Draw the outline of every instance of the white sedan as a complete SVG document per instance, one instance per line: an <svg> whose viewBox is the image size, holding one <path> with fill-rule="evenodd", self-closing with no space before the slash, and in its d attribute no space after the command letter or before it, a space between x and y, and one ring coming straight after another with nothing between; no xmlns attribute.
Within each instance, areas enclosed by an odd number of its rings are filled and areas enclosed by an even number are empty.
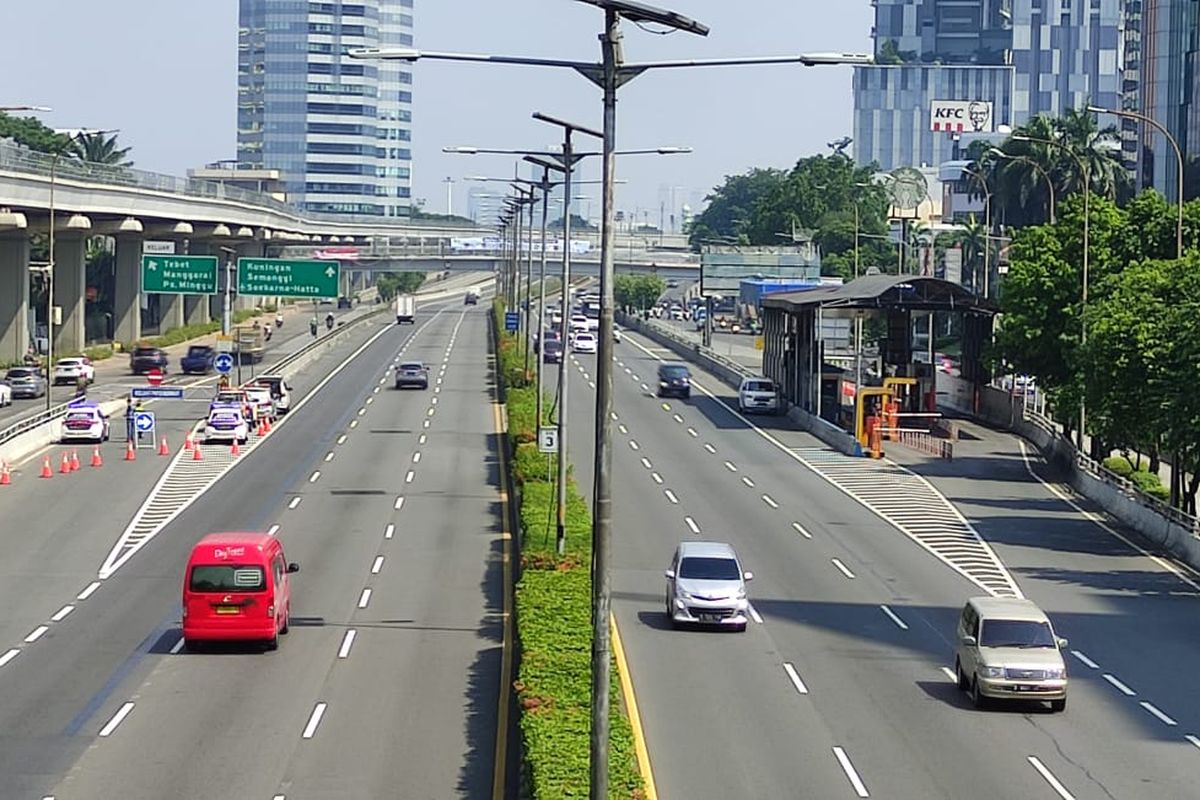
<svg viewBox="0 0 1200 800"><path fill-rule="evenodd" d="M54 384L77 382L82 376L89 384L95 381L95 369L90 359L86 357L62 358L56 362L53 377Z"/></svg>
<svg viewBox="0 0 1200 800"><path fill-rule="evenodd" d="M10 406L12 403L12 388L7 384L0 381L0 407Z"/></svg>
<svg viewBox="0 0 1200 800"><path fill-rule="evenodd" d="M572 341L573 350L578 353L588 353L593 354L597 353L598 343L596 337L591 332L580 332L576 333Z"/></svg>

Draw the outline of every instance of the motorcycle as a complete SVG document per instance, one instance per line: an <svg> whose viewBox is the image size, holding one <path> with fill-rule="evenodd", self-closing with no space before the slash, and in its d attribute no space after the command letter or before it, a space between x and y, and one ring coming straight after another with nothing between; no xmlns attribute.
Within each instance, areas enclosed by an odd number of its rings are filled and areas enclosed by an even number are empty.
<svg viewBox="0 0 1200 800"><path fill-rule="evenodd" d="M268 342L270 341L273 333L273 329L269 326L264 328L264 340Z"/></svg>
<svg viewBox="0 0 1200 800"><path fill-rule="evenodd" d="M277 314L275 318L275 328L281 328L283 323L283 318L281 314Z"/></svg>
<svg viewBox="0 0 1200 800"><path fill-rule="evenodd" d="M332 314L327 316L325 321L327 329L331 331L333 329L335 320Z"/></svg>

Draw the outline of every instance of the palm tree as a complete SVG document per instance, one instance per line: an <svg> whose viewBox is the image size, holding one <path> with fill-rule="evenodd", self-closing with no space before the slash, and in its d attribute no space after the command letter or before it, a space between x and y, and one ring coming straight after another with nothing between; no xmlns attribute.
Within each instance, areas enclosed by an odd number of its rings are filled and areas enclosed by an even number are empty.
<svg viewBox="0 0 1200 800"><path fill-rule="evenodd" d="M1057 121L1058 137L1087 168L1089 173L1091 191L1114 200L1125 197L1132 186L1132 178L1120 160L1120 134L1115 125L1099 130L1095 117L1090 112L1068 109ZM1064 179L1064 188L1068 191L1077 191L1083 186L1083 176L1078 174L1078 166L1070 159L1063 159L1067 162Z"/></svg>
<svg viewBox="0 0 1200 800"><path fill-rule="evenodd" d="M971 276L971 290L975 291L978 281L978 273L982 266L982 260L984 249L988 243L988 232L984 223L978 220L973 213L968 216L968 221L961 225L959 240L962 246L964 264L968 266Z"/></svg>
<svg viewBox="0 0 1200 800"><path fill-rule="evenodd" d="M133 161L127 158L131 148L117 148L117 134L109 135L102 133L91 134L85 133L73 138L73 155L81 161L119 167L133 167Z"/></svg>

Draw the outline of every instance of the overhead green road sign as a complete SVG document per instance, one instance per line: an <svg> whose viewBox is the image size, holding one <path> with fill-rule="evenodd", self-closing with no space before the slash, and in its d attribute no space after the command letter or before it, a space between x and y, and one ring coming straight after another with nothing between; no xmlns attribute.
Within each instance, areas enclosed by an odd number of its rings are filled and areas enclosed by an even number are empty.
<svg viewBox="0 0 1200 800"><path fill-rule="evenodd" d="M218 258L212 256L142 255L141 272L142 291L146 293L191 294L217 294Z"/></svg>
<svg viewBox="0 0 1200 800"><path fill-rule="evenodd" d="M237 292L242 295L307 297L337 297L339 293L340 263L328 261L257 258L238 258Z"/></svg>

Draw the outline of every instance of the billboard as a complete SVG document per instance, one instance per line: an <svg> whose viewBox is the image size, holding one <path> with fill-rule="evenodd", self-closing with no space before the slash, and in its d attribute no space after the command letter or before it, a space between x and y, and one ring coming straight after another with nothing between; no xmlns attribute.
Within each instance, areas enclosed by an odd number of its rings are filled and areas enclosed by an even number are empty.
<svg viewBox="0 0 1200 800"><path fill-rule="evenodd" d="M946 249L943 253L943 279L961 286L963 282L962 277L963 255L961 245L955 245L954 247Z"/></svg>
<svg viewBox="0 0 1200 800"><path fill-rule="evenodd" d="M930 130L935 132L966 133L990 133L994 131L993 104L989 101L933 100L930 106Z"/></svg>
<svg viewBox="0 0 1200 800"><path fill-rule="evenodd" d="M706 247L701 254L701 290L704 295L718 295L736 297L740 295L741 281L751 279L785 279L819 281L821 260L819 250L811 241L795 247L779 247L731 246L727 247L713 246Z"/></svg>

